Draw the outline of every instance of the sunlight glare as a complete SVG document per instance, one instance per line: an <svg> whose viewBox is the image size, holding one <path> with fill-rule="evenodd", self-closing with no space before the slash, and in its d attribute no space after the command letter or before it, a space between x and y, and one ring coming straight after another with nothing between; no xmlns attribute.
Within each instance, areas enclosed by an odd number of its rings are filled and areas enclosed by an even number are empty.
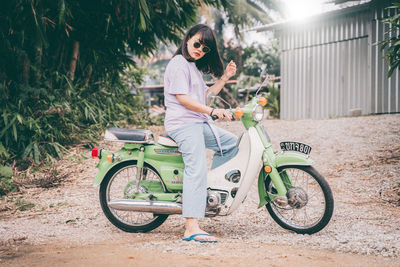
<svg viewBox="0 0 400 267"><path fill-rule="evenodd" d="M283 0L286 6L287 18L287 19L292 20L301 20L313 15L320 13L323 9L323 5L324 1L322 0Z"/></svg>

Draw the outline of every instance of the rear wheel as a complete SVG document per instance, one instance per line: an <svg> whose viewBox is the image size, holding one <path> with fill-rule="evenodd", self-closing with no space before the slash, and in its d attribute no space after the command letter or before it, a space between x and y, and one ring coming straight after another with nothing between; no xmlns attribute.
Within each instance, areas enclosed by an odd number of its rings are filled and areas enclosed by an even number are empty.
<svg viewBox="0 0 400 267"><path fill-rule="evenodd" d="M130 199L129 195L136 189L136 176L138 169L135 161L129 161L121 164L107 173L100 186L99 196L102 209L104 213L111 223L120 229L127 232L148 232L160 226L169 216L165 214L157 214L142 212L137 212L116 210L109 207L107 203L113 200L120 199ZM143 168L143 180L145 180L144 185L140 184L139 190L143 193L147 192L149 185L156 186L165 188L157 172L150 165L145 165Z"/></svg>
<svg viewBox="0 0 400 267"><path fill-rule="evenodd" d="M285 166L277 169L288 190L286 199L278 198L272 200L266 204L266 208L274 220L282 227L300 234L313 234L323 229L329 222L333 214L334 202L332 192L326 180L312 166ZM266 192L275 196L277 192L269 176L265 181Z"/></svg>

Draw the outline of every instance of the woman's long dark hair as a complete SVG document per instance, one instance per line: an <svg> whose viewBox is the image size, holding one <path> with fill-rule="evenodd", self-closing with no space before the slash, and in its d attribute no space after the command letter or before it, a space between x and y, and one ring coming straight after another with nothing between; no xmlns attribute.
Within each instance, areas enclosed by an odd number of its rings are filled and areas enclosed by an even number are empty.
<svg viewBox="0 0 400 267"><path fill-rule="evenodd" d="M186 60L190 61L194 61L190 56L187 49L187 41L199 32L201 35L200 42L205 44L206 46L210 48L210 52L206 53L201 59L195 61L197 68L204 73L209 73L216 77L221 77L224 72L224 65L218 51L217 46L215 35L211 28L206 25L202 24L197 24L189 29L186 34L180 45L174 55L182 55Z"/></svg>

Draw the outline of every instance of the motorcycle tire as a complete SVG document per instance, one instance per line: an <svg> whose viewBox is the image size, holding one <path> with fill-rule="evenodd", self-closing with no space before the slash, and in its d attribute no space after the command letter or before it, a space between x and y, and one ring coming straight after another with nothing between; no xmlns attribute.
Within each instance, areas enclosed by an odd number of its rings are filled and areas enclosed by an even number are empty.
<svg viewBox="0 0 400 267"><path fill-rule="evenodd" d="M114 190L119 197L126 188L127 184L126 179L124 181L122 176L125 172L130 180L131 181L136 179L136 174L129 175L129 171L132 172L137 169L136 161L127 161L116 166L107 173L101 183L99 191L99 195L101 207L108 220L114 225L125 232L148 232L158 227L168 218L168 214L156 214L140 212L126 211L118 211L111 208L107 204L111 199L111 191ZM157 171L152 166L145 164L143 168L143 171L151 174L155 181L159 180L163 185L163 183ZM113 187L115 182L121 182L120 186L118 186L115 191ZM134 217L138 218L137 220L145 218L145 221L135 221ZM121 176L121 181L116 180Z"/></svg>
<svg viewBox="0 0 400 267"><path fill-rule="evenodd" d="M289 176L292 183L290 186L286 186L288 190L288 194L296 195L296 198L290 198L301 200L298 202L292 200L292 205L288 204L280 205L273 201L269 201L266 205L267 210L273 219L283 228L301 234L313 234L318 232L324 228L329 222L332 216L334 208L334 201L332 192L325 178L320 174L311 166L284 166L277 169L281 176L285 174ZM277 192L273 185L271 178L268 175L265 181L265 191L271 194L276 194ZM306 223L307 218L312 221ZM310 191L315 189L315 193Z"/></svg>

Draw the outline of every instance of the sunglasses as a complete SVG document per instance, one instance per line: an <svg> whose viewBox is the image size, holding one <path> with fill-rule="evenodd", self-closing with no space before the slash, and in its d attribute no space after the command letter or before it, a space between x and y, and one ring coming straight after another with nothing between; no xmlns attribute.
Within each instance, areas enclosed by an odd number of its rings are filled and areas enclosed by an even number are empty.
<svg viewBox="0 0 400 267"><path fill-rule="evenodd" d="M200 42L196 41L196 43L195 41L193 45L194 47L195 48L200 48L202 44ZM206 53L210 52L210 48L204 45L202 49L203 52Z"/></svg>

